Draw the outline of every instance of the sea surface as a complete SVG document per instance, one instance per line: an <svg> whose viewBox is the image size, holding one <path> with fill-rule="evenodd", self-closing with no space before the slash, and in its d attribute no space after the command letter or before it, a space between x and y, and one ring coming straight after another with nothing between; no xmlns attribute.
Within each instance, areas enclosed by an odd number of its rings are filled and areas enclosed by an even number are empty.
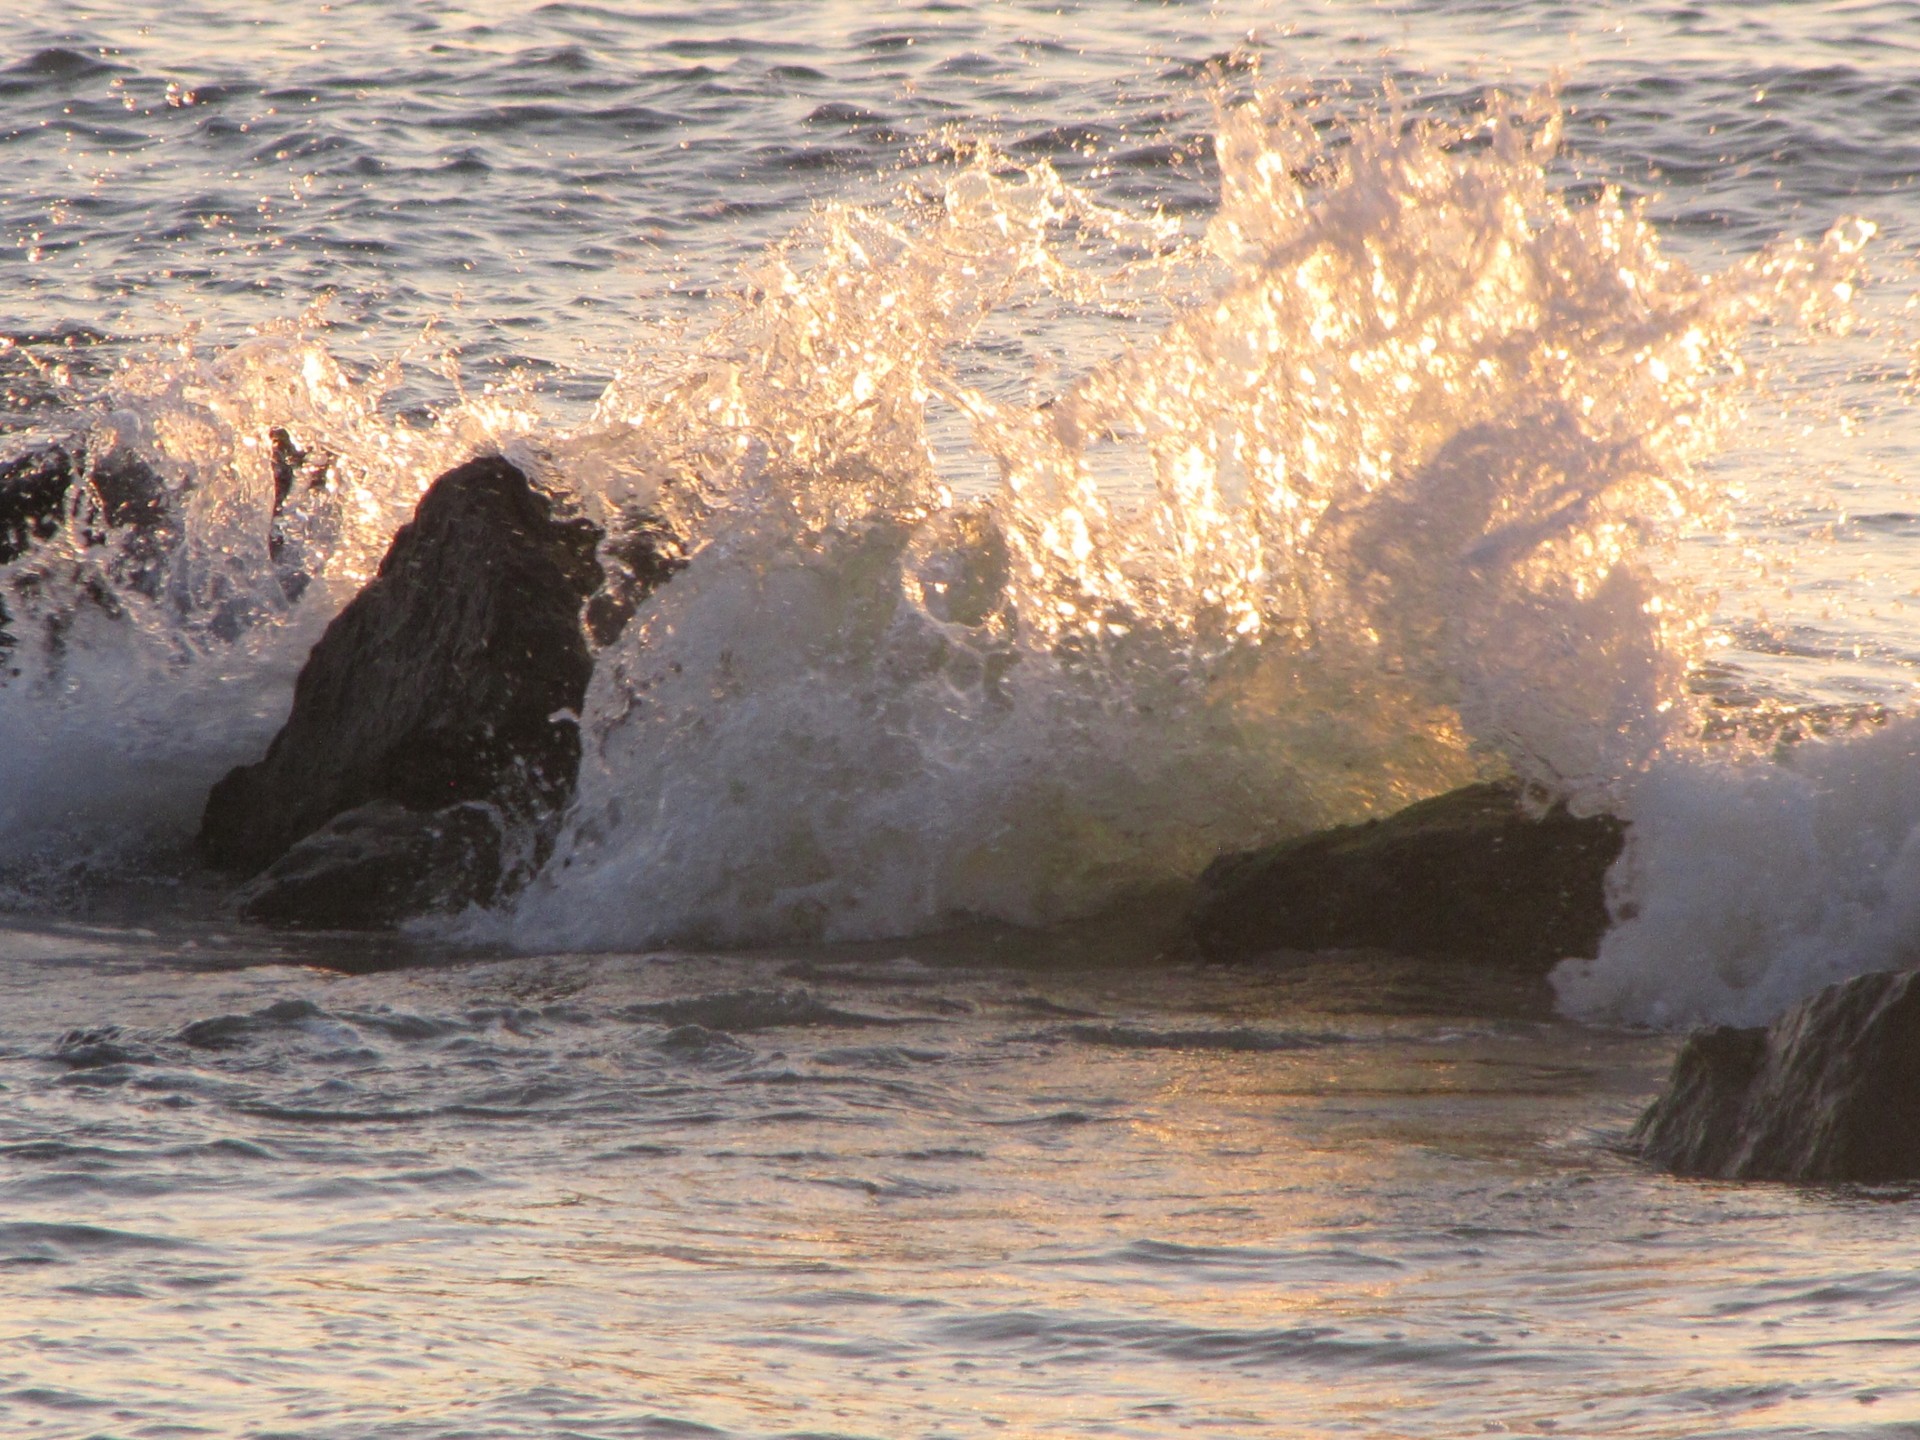
<svg viewBox="0 0 1920 1440"><path fill-rule="evenodd" d="M75 524L0 569L0 1430L29 1437L1365 1436L1920 1436L1920 1234L1911 1190L1707 1185L1650 1173L1624 1142L1690 1024L1764 1021L1833 978L1920 961L1920 424L1920 3L987 3L14 2L0 16L0 461L52 442L139 457L167 486L165 526L90 543ZM372 571L431 478L479 450L500 450L599 521L651 512L684 537L692 560L596 658L580 790L551 861L509 902L380 937L271 935L237 921L189 845L209 784L272 739L308 648ZM1601 954L1540 979L1353 952L1198 966L1171 941L1182 889L1213 856L1501 774L1633 822ZM273 430L332 460L328 481L274 514Z"/></svg>

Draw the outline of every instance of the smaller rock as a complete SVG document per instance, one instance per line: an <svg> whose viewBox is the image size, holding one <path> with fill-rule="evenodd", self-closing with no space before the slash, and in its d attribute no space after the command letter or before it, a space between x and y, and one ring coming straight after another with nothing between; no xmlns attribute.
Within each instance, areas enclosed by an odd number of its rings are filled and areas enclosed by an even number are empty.
<svg viewBox="0 0 1920 1440"><path fill-rule="evenodd" d="M79 521L84 542L91 547L106 544L116 531L130 530L140 536L172 534L167 487L160 475L137 452L109 440L103 444L81 436L62 442L40 444L0 463L0 565L11 563L59 531L73 512ZM88 487L77 502L70 495L77 481Z"/></svg>
<svg viewBox="0 0 1920 1440"><path fill-rule="evenodd" d="M179 538L164 480L142 457L109 437L102 441L78 435L62 441L41 443L0 462L0 567L8 567L4 588L21 602L22 614L39 610L47 653L57 656L64 651L67 633L85 606L117 619L124 613L114 591L123 587L153 597L160 589L168 557ZM31 563L31 554L71 524L87 548L115 545L106 575ZM0 660L13 650L20 637L12 631L15 615L0 596Z"/></svg>
<svg viewBox="0 0 1920 1440"><path fill-rule="evenodd" d="M1790 1010L1770 1028L1713 1027L1690 1036L1677 1056L1667 1088L1641 1117L1631 1137L1646 1160L1678 1174L1709 1178L1836 1182L1877 1182L1920 1179L1920 972L1870 974L1833 985Z"/></svg>
<svg viewBox="0 0 1920 1440"><path fill-rule="evenodd" d="M599 528L560 513L523 471L495 455L476 459L439 476L393 541L375 577L330 623L297 677L290 716L260 761L234 769L210 791L200 834L201 849L218 866L253 875L337 815L381 799L430 814L468 800L494 803L523 823L540 823L563 807L575 784L581 751L577 720L593 665L580 610L604 579L595 554Z"/></svg>
<svg viewBox="0 0 1920 1440"><path fill-rule="evenodd" d="M494 899L502 872L502 835L498 814L487 804L465 803L430 812L413 811L391 801L377 801L346 812L302 839L238 893L241 914L260 922L306 928L341 929L387 928L415 915L450 912Z"/></svg>
<svg viewBox="0 0 1920 1440"><path fill-rule="evenodd" d="M1525 812L1516 781L1476 784L1416 804L1381 820L1326 830L1270 847L1219 858L1201 876L1187 928L1203 956L1225 959L1277 950L1380 949L1415 955L1448 955L1544 969L1568 957L1593 957L1608 923L1603 880L1624 844L1624 824L1612 816L1574 817L1561 805L1538 817Z"/></svg>

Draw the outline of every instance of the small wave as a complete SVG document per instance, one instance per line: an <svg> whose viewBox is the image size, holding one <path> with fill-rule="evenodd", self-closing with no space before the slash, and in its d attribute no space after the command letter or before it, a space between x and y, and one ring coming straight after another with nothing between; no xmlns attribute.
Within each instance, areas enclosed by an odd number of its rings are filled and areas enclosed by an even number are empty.
<svg viewBox="0 0 1920 1440"><path fill-rule="evenodd" d="M1298 1265L1316 1268L1401 1270L1407 1267L1401 1261L1350 1249L1320 1247L1296 1250L1235 1246L1207 1246L1156 1240L1139 1240L1100 1258L1104 1261L1185 1270L1238 1270L1253 1276L1263 1274L1276 1265Z"/></svg>
<svg viewBox="0 0 1920 1440"><path fill-rule="evenodd" d="M1700 1023L1765 1024L1794 1002L1850 975L1920 964L1920 719L1906 717L1866 733L1803 742L1772 763L1676 756L1657 767L1636 790L1628 845L1609 880L1616 920L1594 960L1564 963L1552 976L1562 1010L1586 1020L1677 1028Z"/></svg>
<svg viewBox="0 0 1920 1440"><path fill-rule="evenodd" d="M301 998L276 1001L258 1012L218 1016L189 1023L177 1032L177 1038L192 1049L227 1050L240 1048L259 1035L301 1027L311 1022L326 1019L327 1013L313 1002Z"/></svg>
<svg viewBox="0 0 1920 1440"><path fill-rule="evenodd" d="M656 1048L662 1053L678 1059L709 1065L736 1065L750 1062L755 1057L752 1048L726 1033L695 1023L682 1023L675 1026L656 1043Z"/></svg>
<svg viewBox="0 0 1920 1440"><path fill-rule="evenodd" d="M899 1018L846 1011L828 1004L804 989L746 989L633 1005L615 1012L618 1018L629 1020L650 1020L674 1026L699 1026L711 1031L746 1032L783 1028L883 1026L913 1023Z"/></svg>
<svg viewBox="0 0 1920 1440"><path fill-rule="evenodd" d="M993 1348L1008 1347L1089 1358L1100 1353L1134 1354L1177 1361L1239 1365L1311 1365L1338 1370L1387 1367L1476 1370L1517 1366L1545 1371L1580 1366L1580 1357L1465 1338L1417 1340L1362 1336L1329 1325L1241 1329L1123 1320L1090 1320L1034 1311L1012 1311L991 1315L975 1315L934 1322L933 1327L945 1343Z"/></svg>
<svg viewBox="0 0 1920 1440"><path fill-rule="evenodd" d="M66 1032L55 1045L48 1057L74 1070L95 1069L118 1065L143 1065L155 1063L156 1056L150 1048L125 1036L120 1027L110 1025Z"/></svg>
<svg viewBox="0 0 1920 1440"><path fill-rule="evenodd" d="M86 54L69 48L55 46L41 49L24 59L0 71L0 88L29 88L36 82L48 81L70 83L116 72L122 68L97 55Z"/></svg>
<svg viewBox="0 0 1920 1440"><path fill-rule="evenodd" d="M16 1221L0 1223L0 1264L19 1263L24 1259L61 1259L71 1255L114 1253L134 1251L176 1251L196 1248L193 1242L176 1238L82 1224Z"/></svg>
<svg viewBox="0 0 1920 1440"><path fill-rule="evenodd" d="M1343 1041L1345 1037L1273 1031L1245 1026L1212 1028L1160 1029L1132 1024L1078 1024L1065 1027L1061 1033L1083 1043L1121 1049L1241 1052L1281 1052L1318 1048Z"/></svg>

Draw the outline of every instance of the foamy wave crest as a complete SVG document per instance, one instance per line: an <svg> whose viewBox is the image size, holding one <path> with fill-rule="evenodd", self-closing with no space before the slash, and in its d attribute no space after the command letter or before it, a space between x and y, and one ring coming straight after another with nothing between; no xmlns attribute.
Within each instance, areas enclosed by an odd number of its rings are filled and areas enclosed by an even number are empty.
<svg viewBox="0 0 1920 1440"><path fill-rule="evenodd" d="M1548 180L1559 120L1551 101L1490 103L1471 124L1418 123L1397 109L1341 118L1272 95L1220 115L1221 206L1202 236L1098 207L1041 165L1015 166L984 147L943 186L884 211L835 206L773 255L703 345L622 378L591 424L548 447L560 472L595 475L607 503L666 513L696 553L599 664L587 708L582 792L556 860L510 920L520 944L587 946L901 934L971 915L1044 923L1189 875L1223 848L1358 815L1507 767L1585 805L1605 800L1684 731L1682 679L1697 627L1637 558L1651 541L1716 504L1694 469L1737 408L1745 379L1738 338L1756 316L1811 319L1843 298L1863 229L1775 249L1706 280L1665 256L1646 218L1612 193L1574 205ZM970 346L1012 313L1025 335L1055 332L1114 351L1030 404L970 378ZM1002 478L993 494L958 501L944 488L930 433L954 409ZM1133 326L1158 305L1173 317L1150 339L1117 344L1083 317L1118 308Z"/></svg>
<svg viewBox="0 0 1920 1440"><path fill-rule="evenodd" d="M1873 733L1841 740L1805 742L1776 761L1677 757L1659 764L1635 795L1630 846L1614 876L1617 922L1594 961L1568 962L1553 976L1561 1007L1580 1019L1675 1028L1702 1022L1765 1024L1795 1001L1845 977L1920 963L1920 718L1904 718Z"/></svg>
<svg viewBox="0 0 1920 1440"><path fill-rule="evenodd" d="M0 672L0 893L26 904L79 873L147 867L192 835L209 786L229 766L256 757L285 716L294 675L323 627L367 579L434 473L479 448L506 443L527 426L525 413L485 398L451 408L433 424L402 424L382 408L396 371L355 379L334 362L308 316L214 355L202 354L189 339L126 363L99 391L77 394L51 425L5 437L7 457L52 444L87 460L67 498L66 525L0 573L8 636ZM158 488L144 499L150 523L113 528L87 522L104 503L101 476L107 463L140 464ZM275 431L298 449L293 485L276 507Z"/></svg>

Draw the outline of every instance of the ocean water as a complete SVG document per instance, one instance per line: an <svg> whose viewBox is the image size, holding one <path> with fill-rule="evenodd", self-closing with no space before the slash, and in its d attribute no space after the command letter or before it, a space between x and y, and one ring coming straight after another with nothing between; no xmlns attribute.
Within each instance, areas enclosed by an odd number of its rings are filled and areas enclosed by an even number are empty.
<svg viewBox="0 0 1920 1440"><path fill-rule="evenodd" d="M0 1294L0 1419L38 1436L1279 1435L1896 1435L1920 1433L1911 1195L1689 1185L1646 1173L1620 1147L1686 1024L1762 1020L1834 978L1920 959L1920 816L1914 398L1920 6L1880 3L785 4L32 4L0 16L0 458L56 439L153 465L169 491L165 529L87 545L74 526L0 569ZM671 521L693 560L596 659L580 791L550 864L511 902L381 939L271 936L233 921L187 848L208 786L279 728L300 662L437 473L482 448L502 451L603 519L642 506ZM1198 969L1159 952L1181 889L1214 855L1503 773L1634 821L1601 954L1536 983L1351 954ZM272 429L334 457L329 485L273 516Z"/></svg>

